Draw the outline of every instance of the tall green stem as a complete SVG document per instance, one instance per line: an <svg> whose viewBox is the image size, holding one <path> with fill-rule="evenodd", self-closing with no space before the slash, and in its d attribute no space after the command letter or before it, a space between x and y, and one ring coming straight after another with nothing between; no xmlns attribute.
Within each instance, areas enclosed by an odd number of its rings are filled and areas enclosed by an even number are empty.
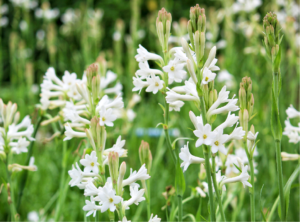
<svg viewBox="0 0 300 222"><path fill-rule="evenodd" d="M250 170L251 181L252 187L252 191L250 196L251 208L251 220L252 222L255 221L255 188L254 173L254 169L252 157L250 160L249 158Z"/></svg>
<svg viewBox="0 0 300 222"><path fill-rule="evenodd" d="M178 221L181 222L182 220L183 209L182 208L182 196L180 195L178 195Z"/></svg>
<svg viewBox="0 0 300 222"><path fill-rule="evenodd" d="M58 221L61 214L62 205L63 205L65 198L65 192L67 192L67 188L66 190L64 189L65 179L67 160L67 141L64 141L63 144L63 149L62 170L60 182L59 193L59 198L57 203L56 206L54 221Z"/></svg>
<svg viewBox="0 0 300 222"><path fill-rule="evenodd" d="M213 191L213 187L211 177L212 173L211 172L211 168L209 160L211 155L210 154L210 147L203 145L203 152L205 160L205 168L207 175L207 179L209 194L209 199L211 211L210 217L211 215L211 221L215 221L215 217L214 202ZM204 126L207 123L206 114L205 102L203 96L200 96L200 107L202 115L203 123ZM214 170L213 173L214 174L215 174Z"/></svg>
<svg viewBox="0 0 300 222"><path fill-rule="evenodd" d="M10 205L11 221L17 221L17 217L16 219L17 214L15 206L15 202L14 195L13 186L11 182L11 175L8 169L8 155L7 157L6 164L7 180L8 183L10 187L9 186L8 194L8 198L10 194L10 200L11 200L9 204Z"/></svg>
<svg viewBox="0 0 300 222"><path fill-rule="evenodd" d="M212 174L213 180L213 182L217 198L221 214L222 221L226 221L226 219L223 208L222 200L218 186L218 184L216 178L216 174L214 173ZM215 171L215 158L213 155L212 160L212 171Z"/></svg>
<svg viewBox="0 0 300 222"><path fill-rule="evenodd" d="M279 194L280 196L281 210L282 220L286 221L285 206L285 202L283 188L283 175L282 170L281 151L281 136L282 132L279 130L281 126L280 122L276 122L274 121L276 125L277 124L273 130L275 132L274 135L276 154L276 160L278 175ZM280 91L279 88L280 74L280 70L276 71L273 70L273 87L274 92L273 93L275 97L278 115L279 117L279 95Z"/></svg>

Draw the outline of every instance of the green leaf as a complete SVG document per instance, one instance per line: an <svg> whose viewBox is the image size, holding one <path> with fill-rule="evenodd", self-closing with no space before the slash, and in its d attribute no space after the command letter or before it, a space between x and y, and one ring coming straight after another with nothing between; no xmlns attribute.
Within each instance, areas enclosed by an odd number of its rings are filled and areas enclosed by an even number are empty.
<svg viewBox="0 0 300 222"><path fill-rule="evenodd" d="M160 125L165 126L165 124L163 123L159 123L155 126L158 127Z"/></svg>
<svg viewBox="0 0 300 222"><path fill-rule="evenodd" d="M299 173L300 173L300 165L297 166L297 167L290 177L286 184L284 188L284 195L287 196L287 194L291 188L293 181L297 178ZM271 221L273 215L275 211L277 206L279 203L279 196L278 196L273 205L269 215L268 216L267 221Z"/></svg>
<svg viewBox="0 0 300 222"><path fill-rule="evenodd" d="M279 116L279 112L277 104L277 97L275 95L274 85L273 84L272 91L272 103L271 120L271 128L273 136L275 139L279 139L280 141L282 134L282 130L280 121Z"/></svg>
<svg viewBox="0 0 300 222"><path fill-rule="evenodd" d="M182 219L185 219L189 217L190 219L191 217L191 221L196 222L196 220L195 216L191 214L189 214L185 215Z"/></svg>
<svg viewBox="0 0 300 222"><path fill-rule="evenodd" d="M235 164L233 163L236 168L241 172L243 171L239 168L241 167L239 167Z"/></svg>
<svg viewBox="0 0 300 222"><path fill-rule="evenodd" d="M158 103L158 104L162 109L165 114L165 108L162 104Z"/></svg>
<svg viewBox="0 0 300 222"><path fill-rule="evenodd" d="M180 158L175 158L177 159L176 162L176 170L175 183L175 187L177 195L179 195L183 196L186 187L184 175L182 169L181 169L179 160ZM178 154L178 150L176 151L177 153ZM178 155L176 156L178 157Z"/></svg>
<svg viewBox="0 0 300 222"><path fill-rule="evenodd" d="M267 221L267 220L263 212L263 205L261 203L262 189L263 191L264 184L263 184L261 189L260 192L260 197L259 202L261 214L262 215L263 221Z"/></svg>
<svg viewBox="0 0 300 222"><path fill-rule="evenodd" d="M280 66L281 60L281 47L279 44L279 49L277 54L274 60L273 65L275 72L278 72Z"/></svg>

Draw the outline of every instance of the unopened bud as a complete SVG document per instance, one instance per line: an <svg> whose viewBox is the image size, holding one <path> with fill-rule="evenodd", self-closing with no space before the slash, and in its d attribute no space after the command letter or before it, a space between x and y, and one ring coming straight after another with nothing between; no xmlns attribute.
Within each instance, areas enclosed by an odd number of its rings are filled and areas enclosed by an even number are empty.
<svg viewBox="0 0 300 222"><path fill-rule="evenodd" d="M248 110L246 109L244 109L242 122L242 126L244 131L248 131L248 127L249 117Z"/></svg>
<svg viewBox="0 0 300 222"><path fill-rule="evenodd" d="M201 59L202 59L204 55L205 45L205 33L203 32L201 32L200 37L200 49L201 47L200 55Z"/></svg>
<svg viewBox="0 0 300 222"><path fill-rule="evenodd" d="M87 68L86 73L87 81L87 85L89 89L90 90L91 90L93 77L95 77L97 75L98 71L98 65L95 63L92 64Z"/></svg>
<svg viewBox="0 0 300 222"><path fill-rule="evenodd" d="M194 44L195 48L193 49L195 49L197 64L200 64L201 56L201 48L200 43L201 45L200 40L200 35L199 31L196 31L194 37Z"/></svg>
<svg viewBox="0 0 300 222"><path fill-rule="evenodd" d="M109 170L111 179L112 179L113 186L116 191L117 189L117 183L119 175L118 171L119 165L119 157L117 152L111 151L113 152L109 152L108 159Z"/></svg>
<svg viewBox="0 0 300 222"><path fill-rule="evenodd" d="M300 159L300 155L298 154L290 154L285 152L281 152L282 161L291 161L298 160Z"/></svg>
<svg viewBox="0 0 300 222"><path fill-rule="evenodd" d="M92 80L92 96L94 101L97 101L99 96L101 95L99 95L100 91L100 75L96 75L98 76L94 76Z"/></svg>
<svg viewBox="0 0 300 222"><path fill-rule="evenodd" d="M216 102L218 98L218 94L216 89L214 89L213 93L214 91L214 102Z"/></svg>
<svg viewBox="0 0 300 222"><path fill-rule="evenodd" d="M208 110L212 105L214 102L214 91L210 91L209 94L209 99L208 108L207 106Z"/></svg>
<svg viewBox="0 0 300 222"><path fill-rule="evenodd" d="M120 166L118 181L118 186L117 195L122 196L122 185L125 173L126 173L126 163L127 162L123 161Z"/></svg>
<svg viewBox="0 0 300 222"><path fill-rule="evenodd" d="M143 141L142 140L139 150L139 156L141 164L141 165L146 164L146 169L147 169L149 173L152 165L152 155L150 150L149 145L147 142Z"/></svg>
<svg viewBox="0 0 300 222"><path fill-rule="evenodd" d="M192 43L193 48L195 48L194 39L194 35L192 26L192 22L190 21L188 21L188 25L187 26L188 32L190 39L191 45Z"/></svg>
<svg viewBox="0 0 300 222"><path fill-rule="evenodd" d="M250 118L251 117L253 113L254 105L254 97L252 93L251 96L249 103L249 111L248 109L249 113Z"/></svg>
<svg viewBox="0 0 300 222"><path fill-rule="evenodd" d="M192 62L189 58L187 61L187 68L189 73L195 84L199 83L198 82L194 68L193 59Z"/></svg>
<svg viewBox="0 0 300 222"><path fill-rule="evenodd" d="M246 102L246 92L244 88L240 88L239 93L240 107L241 110L248 108L246 106L247 103Z"/></svg>

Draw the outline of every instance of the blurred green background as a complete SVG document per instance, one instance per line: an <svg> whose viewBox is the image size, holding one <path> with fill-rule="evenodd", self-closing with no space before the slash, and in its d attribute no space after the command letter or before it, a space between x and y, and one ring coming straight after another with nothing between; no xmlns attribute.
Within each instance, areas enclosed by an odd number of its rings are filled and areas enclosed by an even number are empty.
<svg viewBox="0 0 300 222"><path fill-rule="evenodd" d="M258 172L256 179L257 219L261 218L259 200L265 213L270 209L278 194L276 175L275 152L270 126L270 107L272 75L262 44L262 20L265 14L270 11L278 12L283 18L281 22L283 35L282 54L282 88L280 96L280 112L282 124L286 117L285 110L292 103L299 111L299 79L300 75L299 62L299 9L297 13L295 8L299 7L299 2L289 1L262 1L260 6L249 11L241 11L234 13L232 9L234 1L207 1L135 0L125 1L117 0L87 1L48 1L29 2L32 8L9 1L0 1L1 8L0 13L0 97L6 102L11 101L17 104L22 117L28 114L34 116L35 105L39 102L39 86L48 67L54 67L58 76L62 76L65 70L76 73L80 78L88 65L94 62L99 55L106 59L108 68L118 74L123 87L125 106L132 96L132 77L139 66L134 58L139 43L150 51L162 54L156 33L155 22L158 10L164 7L172 14L173 25L172 36L179 37L186 34L186 23L189 16L189 8L197 3L206 9L207 23L207 54L213 45L217 45L218 64L221 70L226 70L234 77L230 95L238 94L239 83L244 75L252 78L255 102L253 124L259 133L258 154L256 158ZM125 140L128 153L126 161L131 168L139 169L138 148L142 139L149 142L154 160L151 172L151 212L166 220L166 211L161 209L167 203L162 194L168 186L174 183L174 172L165 144L163 135L154 138L150 135L136 136L137 128L154 128L158 123L163 121L162 111L157 104L163 102L162 96L141 92L142 101L133 109L137 115L130 127L123 128L125 123L119 120L115 129L106 128L114 139L109 139L107 147L111 147L120 133ZM41 127L38 134L38 139L34 149L34 154L38 168L38 172L30 172L19 212L22 220L26 220L29 211L38 211L42 219L49 220L53 217L55 208L55 195L58 191L62 157L62 139L43 144L44 137L51 137L51 128ZM236 195L227 207L226 215L229 220L245 221L250 219L250 206L249 191L240 184L227 191ZM74 187L69 188L61 219L67 221L82 221L84 217L84 200L83 191ZM180 112L172 112L170 116L170 127L179 129L180 136L193 137L188 112L192 107L187 103ZM299 220L299 182L292 187L288 220ZM191 166L185 174L187 188L184 198L189 196L192 190L197 184L199 166ZM142 203L138 206L132 206L126 217L134 221L146 218L146 203ZM0 196L0 220L6 220L9 212L4 188ZM68 145L70 156L67 169L70 169L76 157L75 151L80 141L74 138ZM196 214L200 197L196 197L184 206L184 214ZM291 153L299 153L299 146L288 142L287 137L283 136L282 150ZM284 184L296 166L297 162L283 162ZM202 198L202 215L207 219L207 198ZM194 142L189 142L192 152L201 156L202 152L194 147ZM23 163L27 154L20 154L16 159L18 163ZM216 81L216 87L219 91L225 82ZM0 175L4 174L4 163L0 162ZM13 180L18 181L18 174L14 174ZM263 185L262 194L260 199L259 192ZM174 41L170 46L179 46ZM275 219L279 219L277 213Z"/></svg>

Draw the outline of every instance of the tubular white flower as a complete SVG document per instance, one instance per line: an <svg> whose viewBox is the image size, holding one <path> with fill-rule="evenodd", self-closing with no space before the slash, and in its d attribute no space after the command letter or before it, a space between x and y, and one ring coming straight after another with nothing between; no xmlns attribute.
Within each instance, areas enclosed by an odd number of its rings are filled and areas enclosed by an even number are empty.
<svg viewBox="0 0 300 222"><path fill-rule="evenodd" d="M189 72L191 77L193 80L196 85L198 81L196 75L194 68L194 65L190 59L188 59L187 62L187 68Z"/></svg>
<svg viewBox="0 0 300 222"><path fill-rule="evenodd" d="M181 43L184 51L186 55L191 62L192 60L194 64L195 62L195 61L190 51L190 49L186 40L184 39L186 38L181 38Z"/></svg>
<svg viewBox="0 0 300 222"><path fill-rule="evenodd" d="M154 218L152 213L151 216L148 222L159 222L162 220L156 216L158 215L155 215Z"/></svg>
<svg viewBox="0 0 300 222"><path fill-rule="evenodd" d="M178 83L183 81L182 80L186 78L186 71L184 70L183 69L185 65L184 63L180 63L178 62L180 61L175 58L174 60L170 60L168 64L168 65L163 67L163 70L168 73L169 80L169 84L173 83L173 81L178 82Z"/></svg>
<svg viewBox="0 0 300 222"><path fill-rule="evenodd" d="M239 99L229 99L228 103L224 106L220 108L215 109L211 109L211 107L207 113L208 117L209 116L222 113L231 111L235 111L239 110L239 108L236 104L238 100Z"/></svg>
<svg viewBox="0 0 300 222"><path fill-rule="evenodd" d="M179 94L174 91L170 89L169 90L166 94L167 94L166 99L168 103L170 103L178 101L199 101L199 98L196 97L191 95L183 95Z"/></svg>
<svg viewBox="0 0 300 222"><path fill-rule="evenodd" d="M198 124L197 126L197 130L195 130L193 131L195 136L197 136L199 138L196 142L196 145L194 146L198 147L202 145L203 144L208 145L212 145L213 142L217 134L216 133L211 131L211 125L207 123L204 127L202 124Z"/></svg>
<svg viewBox="0 0 300 222"><path fill-rule="evenodd" d="M244 166L243 165L242 172L239 176L231 178L224 178L226 179L222 180L221 185L228 183L241 182L245 188L246 185L247 186L252 187L252 186L248 181L249 177L250 177L247 171L248 167L248 165Z"/></svg>
<svg viewBox="0 0 300 222"><path fill-rule="evenodd" d="M290 131L286 132L287 131L283 132L283 136L284 135L288 136L289 140L289 143L293 143L296 144L300 141L300 137L298 133L299 132L294 131Z"/></svg>
<svg viewBox="0 0 300 222"><path fill-rule="evenodd" d="M228 127L232 127L235 123L236 124L239 119L239 117L237 116L234 115L236 114L231 114L231 112L229 112L227 117L225 121L226 122L224 122L217 127L217 129L224 129Z"/></svg>
<svg viewBox="0 0 300 222"><path fill-rule="evenodd" d="M217 61L216 57L215 59L216 53L216 46L214 46L210 51L209 55L204 65L204 67L205 67L212 71L217 71L221 69L219 67L215 65Z"/></svg>
<svg viewBox="0 0 300 222"><path fill-rule="evenodd" d="M179 112L181 107L184 105L184 102L180 101L176 101L174 102L170 102L169 105L169 111L173 111L172 110Z"/></svg>
<svg viewBox="0 0 300 222"><path fill-rule="evenodd" d="M210 71L212 70L209 70L206 66L203 71L203 78L201 83L203 84L207 84L215 79L216 75L217 74Z"/></svg>
<svg viewBox="0 0 300 222"><path fill-rule="evenodd" d="M200 164L205 162L205 159L201 158L191 155L189 149L188 144L188 142L186 146L185 144L183 148L181 148L181 152L179 154L180 159L183 161L180 166L181 167L183 167L183 172L185 172L191 163L192 164Z"/></svg>
<svg viewBox="0 0 300 222"><path fill-rule="evenodd" d="M110 88L108 88L104 89L104 93L107 94L115 94L117 95L122 94L123 85L122 84L118 82L114 87Z"/></svg>
<svg viewBox="0 0 300 222"><path fill-rule="evenodd" d="M97 188L94 184L92 180L89 180L86 186L85 185L84 194L86 196L97 196L98 194L102 189L102 187Z"/></svg>
<svg viewBox="0 0 300 222"><path fill-rule="evenodd" d="M148 62L149 61L143 61L145 62L140 62L139 64L139 68L141 69L137 70L135 74L139 76L140 76L141 79L145 79L149 77L152 74L158 74L162 76L163 76L163 72L161 70L155 69L150 69Z"/></svg>
<svg viewBox="0 0 300 222"><path fill-rule="evenodd" d="M137 50L138 54L135 57L137 62L143 62L149 60L160 60L163 65L163 61L162 57L154 53L150 53L140 44L139 43L139 48Z"/></svg>
<svg viewBox="0 0 300 222"><path fill-rule="evenodd" d="M281 152L282 161L291 161L298 160L300 159L300 155L298 154L290 154L285 152Z"/></svg>
<svg viewBox="0 0 300 222"><path fill-rule="evenodd" d="M85 200L86 205L83 208L84 211L88 211L88 214L87 212L86 217L90 216L92 213L94 218L96 215L97 210L99 210L102 208L94 203L96 202L92 200L92 196L91 198L91 201L87 200Z"/></svg>
<svg viewBox="0 0 300 222"><path fill-rule="evenodd" d="M80 160L80 162L85 168L84 167L84 172L88 173L89 172L93 171L94 173L98 173L99 171L99 167L98 169L99 163L97 161L98 159L95 151L92 151L90 155L88 154L85 155L85 158Z"/></svg>
<svg viewBox="0 0 300 222"><path fill-rule="evenodd" d="M175 47L171 49L170 52L170 53L175 52L174 55L174 56L178 61L182 63L186 63L188 59L188 58L184 52L183 53L183 48L181 47Z"/></svg>
<svg viewBox="0 0 300 222"><path fill-rule="evenodd" d="M86 133L84 132L80 132L74 131L71 127L69 123L66 123L65 128L65 134L66 138L65 136L64 141L67 140L69 140L73 138L73 137L77 137L81 138L82 137L86 137Z"/></svg>
<svg viewBox="0 0 300 222"><path fill-rule="evenodd" d="M229 154L227 157L225 164L226 166L226 170L225 174L228 175L232 172L236 174L238 174L240 171L235 167L240 165L239 164L239 163L237 159L237 156L233 155L234 154Z"/></svg>
<svg viewBox="0 0 300 222"><path fill-rule="evenodd" d="M143 81L142 80L140 77L136 76L137 77L133 77L133 83L135 87L131 90L134 91L139 91L139 94L143 88L149 86L149 83L146 81L147 82Z"/></svg>
<svg viewBox="0 0 300 222"><path fill-rule="evenodd" d="M123 185L123 187L131 184L137 181L138 180L146 180L150 178L150 177L147 173L147 169L145 168L145 164L143 164L139 170L138 172L134 171L132 173L132 169L131 168L131 173L129 177L127 179L123 180L122 187Z"/></svg>
<svg viewBox="0 0 300 222"><path fill-rule="evenodd" d="M123 207L124 209L128 209L129 206L133 204L139 205L137 204L140 204L138 203L145 200L145 197L143 197L145 191L144 189L138 190L138 186L130 186L130 193L131 197L128 201L124 201L123 203Z"/></svg>
<svg viewBox="0 0 300 222"><path fill-rule="evenodd" d="M288 114L288 118L292 119L293 118L300 117L300 112L295 109L291 103L290 108L289 106L287 110L286 111L287 116Z"/></svg>
<svg viewBox="0 0 300 222"><path fill-rule="evenodd" d="M147 78L147 82L148 86L145 91L148 92L153 92L153 94L156 94L158 91L159 90L163 88L164 82L164 81L159 78L160 77L154 75L153 73L151 76L151 78Z"/></svg>
<svg viewBox="0 0 300 222"><path fill-rule="evenodd" d="M106 76L105 77L101 77L100 85L100 89L104 89L111 83L117 79L117 74L116 74L113 72L109 70L106 72Z"/></svg>
<svg viewBox="0 0 300 222"><path fill-rule="evenodd" d="M31 136L34 130L33 126L32 124L28 126L26 130L24 131L18 132L18 126L17 126L13 124L11 125L9 125L8 133L7 134L10 138L17 139L21 137L23 137L23 136L28 138L28 140L32 141L36 140Z"/></svg>
<svg viewBox="0 0 300 222"><path fill-rule="evenodd" d="M114 121L118 118L117 117L113 110L114 109L108 108L110 109L107 109L103 107L99 112L100 116L100 125L102 126L106 125L107 126L112 126L114 125L113 122Z"/></svg>
<svg viewBox="0 0 300 222"><path fill-rule="evenodd" d="M29 141L26 141L26 139L22 137L20 137L17 142L11 142L10 141L9 146L11 146L11 151L17 154L19 154L23 152L28 152L27 147L30 143Z"/></svg>
<svg viewBox="0 0 300 222"><path fill-rule="evenodd" d="M120 196L116 196L116 191L110 186L105 185L94 199L96 201L100 201L101 206L100 207L102 213L108 210L108 209L112 212L114 212L116 208L116 206L115 205L121 202L122 198Z"/></svg>
<svg viewBox="0 0 300 222"><path fill-rule="evenodd" d="M229 133L229 136L225 142L226 143L232 140L240 140L244 138L245 132L242 127L236 127L230 135Z"/></svg>
<svg viewBox="0 0 300 222"><path fill-rule="evenodd" d="M199 130L198 125L202 125L203 127L203 122L202 115L198 116L194 116L196 115L191 111L190 110L189 115L190 119L192 122L196 130Z"/></svg>
<svg viewBox="0 0 300 222"><path fill-rule="evenodd" d="M227 153L227 151L224 145L224 144L227 140L229 136L227 134L223 134L223 130L221 129L216 129L214 132L216 133L215 136L212 141L212 145L211 149L212 153L215 153L219 151L226 155Z"/></svg>

